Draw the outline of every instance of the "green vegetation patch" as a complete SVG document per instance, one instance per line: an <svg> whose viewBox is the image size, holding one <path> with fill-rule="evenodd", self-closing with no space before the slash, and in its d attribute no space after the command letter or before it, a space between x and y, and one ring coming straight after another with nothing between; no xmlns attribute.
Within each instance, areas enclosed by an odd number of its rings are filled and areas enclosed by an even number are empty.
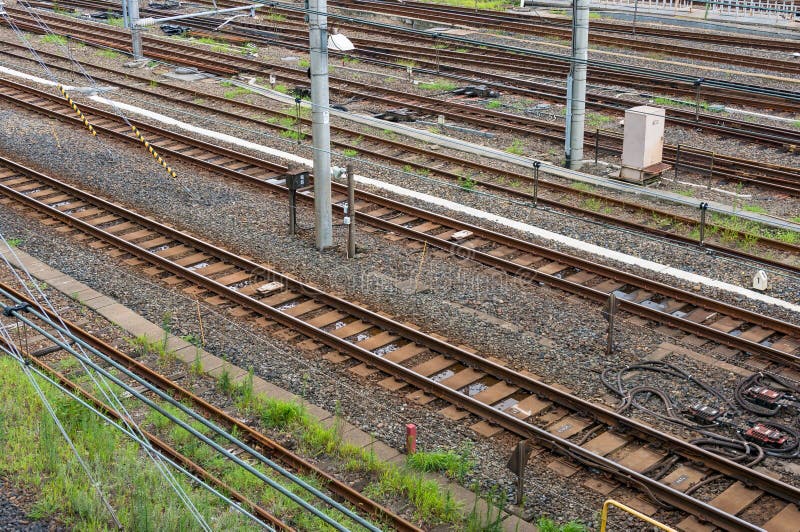
<svg viewBox="0 0 800 532"><path fill-rule="evenodd" d="M5 457L0 463L0 474L32 488L38 493L29 516L34 519L56 517L75 530L107 530L115 528L108 511L30 384L15 361L7 357L0 357L0 441ZM40 379L39 384L44 390L58 417L96 478L125 530L193 530L199 527L176 494L170 489L151 461L143 455L138 445L107 424L100 422L96 416ZM178 482L188 494L206 520L221 530L254 530L256 526L248 525L239 514L233 513L214 496L179 477Z"/></svg>
<svg viewBox="0 0 800 532"><path fill-rule="evenodd" d="M449 81L433 81L435 82L421 83L417 86L423 90L443 91L444 92L453 90L457 88L456 84Z"/></svg>
<svg viewBox="0 0 800 532"><path fill-rule="evenodd" d="M60 45L66 45L68 41L66 37L61 35L51 34L46 34L41 37L41 41L45 43L55 44Z"/></svg>

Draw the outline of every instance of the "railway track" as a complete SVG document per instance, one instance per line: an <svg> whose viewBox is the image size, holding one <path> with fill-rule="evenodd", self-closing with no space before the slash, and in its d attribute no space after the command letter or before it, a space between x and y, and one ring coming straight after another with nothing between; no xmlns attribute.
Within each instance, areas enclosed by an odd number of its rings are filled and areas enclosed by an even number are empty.
<svg viewBox="0 0 800 532"><path fill-rule="evenodd" d="M605 303L612 292L621 300L620 309L653 321L665 324L771 361L779 365L800 366L800 327L735 307L695 294L525 241L359 190L356 203L357 216L361 221L384 231L399 235L532 281L542 282L599 303ZM209 170L285 196L284 178L285 168L241 153L194 139L142 122L130 120L159 152L173 160L181 159ZM137 139L129 134L130 129L111 113L85 106L83 108L98 132L136 143ZM64 108L63 103L43 93L34 94L18 84L15 90L22 93L14 102L32 109ZM347 190L341 184L333 183L333 209L343 214ZM38 191L35 183L12 181L6 192L21 186L23 194L35 189L36 197L47 196L48 188ZM313 202L310 192L299 195L300 201ZM4 90L0 95L9 100L13 95ZM453 238L455 234L469 235L459 239ZM8 180L0 180L1 186Z"/></svg>
<svg viewBox="0 0 800 532"><path fill-rule="evenodd" d="M339 0L330 3L332 7L354 9L407 18L413 18L446 24L509 32L526 35L549 36L570 42L571 38L571 28L558 28L554 26L517 20L510 16L488 14L484 12L478 15L463 10L426 5L414 2L397 3L374 0ZM679 45L660 43L650 43L634 38L590 32L589 39L590 44L608 46L644 52L656 52L703 61L709 61L709 51ZM713 60L724 63L762 70L766 69L773 72L800 73L800 64L790 61L758 57L743 56L739 54L715 51ZM590 25L595 28L595 22L591 20Z"/></svg>
<svg viewBox="0 0 800 532"><path fill-rule="evenodd" d="M451 121L465 123L488 129L553 140L563 140L563 127L550 122L468 105L460 101L444 101L440 99L409 94L405 92L352 81L340 83L332 82L332 90L344 98L368 100L390 109L402 106L428 116L443 115ZM719 178L761 186L795 194L800 191L800 176L795 168L756 162L736 157L711 153L686 146L681 147L665 145L665 162L673 162L679 157L681 167L712 173ZM301 86L307 83L306 77L295 69L213 52L199 52L196 47L150 37L144 39L145 51L149 57L202 69L222 75L230 75L241 72L265 76L279 71L283 81ZM42 13L53 30L94 44L128 50L129 44L125 32L116 28L77 21L66 22L62 17ZM622 135L608 132L599 132L598 144L600 148L612 153L621 153ZM14 10L14 14L23 17L16 22L19 26L34 32L41 32L42 28L37 23L25 22L26 12ZM586 132L585 140L593 143L596 132Z"/></svg>
<svg viewBox="0 0 800 532"><path fill-rule="evenodd" d="M587 197L618 209L623 213L608 214L574 205L562 200L532 195L522 189L505 184L505 179L516 179L518 183L534 184L531 175L506 171L499 175L494 167L430 151L401 142L332 125L337 138L331 143L342 150L352 150L406 167L411 166L429 175L443 177L457 184L465 173L478 172L490 178L473 178L474 183L482 188L528 202L563 210L585 218L596 219L606 224L624 227L688 245L697 245L697 240L630 220L638 215L643 220L670 220L687 228L698 227L698 220L657 209L652 206L644 207L634 203L586 191L579 191L569 186L542 180L538 181L538 187L556 194L577 197L583 202ZM128 87L131 82L138 83L137 91L173 103L252 123L260 128L270 128L281 134L293 131L291 127L280 125L281 121L297 118L283 113L269 111L262 107L238 102L194 89L187 89L161 81L157 91L151 88L152 79L93 65L92 70L124 77L124 84L93 72L93 80L107 86ZM705 249L800 274L800 266L786 261L764 258L762 253L756 254L734 249L721 243L706 240L703 245ZM800 255L800 247L776 239L758 238L755 242L774 252ZM709 223L706 226L709 233L725 234L743 241L753 236ZM67 108L38 110L60 118L72 118ZM278 120L255 120L245 113L268 114ZM196 102L198 98L220 104L212 109ZM75 73L71 69L52 64L48 67L57 71ZM64 58L38 50L39 55L54 60ZM300 121L307 132L311 130L309 119L300 117ZM47 99L46 93L39 91L31 93ZM243 113L231 112L233 108L240 109ZM22 59L27 59L19 54L13 56ZM164 95L167 90L174 95ZM448 163L443 169L441 162Z"/></svg>
<svg viewBox="0 0 800 532"><path fill-rule="evenodd" d="M218 309L231 311L244 319L262 320L271 332L286 329L314 340L342 360L356 360L355 371L362 375L386 373L382 385L396 392L410 385L416 389L407 396L424 404L436 397L450 404L453 417L463 418L462 412L474 414L483 420L474 427L495 432L501 428L540 446L651 494L661 503L679 509L689 521L698 519L729 530L759 530L761 526L787 526L796 515L800 491L791 485L564 392L481 356L329 294L226 251L7 160L0 160L0 192L64 234L83 234L82 245L98 249L176 289L188 291ZM726 490L708 503L682 492L712 475L723 475ZM755 500L771 510L760 518L765 522L751 523L738 517Z"/></svg>
<svg viewBox="0 0 800 532"><path fill-rule="evenodd" d="M243 442L262 454L274 460L298 474L310 475L319 480L321 486L340 500L345 501L358 511L398 531L421 532L421 529L385 507L370 499L340 480L228 413L183 387L175 381L108 343L104 340L45 308L42 314L59 324L60 319L66 328L80 340L109 358L123 365L140 378L228 430L235 430ZM267 510L250 500L160 438L143 430L148 440L167 455L187 467L200 478L213 483L238 501L248 506L254 514L280 529L290 531L294 529L273 515ZM27 361L53 376L73 391L83 395L96 406L116 419L121 420L121 415L112 408L87 392L68 375L59 372L45 358L60 352L52 342L37 334L34 338L40 338L41 346L33 341L26 343ZM0 282L0 288L14 297L14 301L3 306L13 306L23 301L37 309L35 302L6 284ZM230 442L229 452L249 454L245 447L239 447ZM39 326L58 337L58 333L39 318ZM152 400L158 400L157 396L151 392L145 392ZM134 380L132 386L139 386Z"/></svg>

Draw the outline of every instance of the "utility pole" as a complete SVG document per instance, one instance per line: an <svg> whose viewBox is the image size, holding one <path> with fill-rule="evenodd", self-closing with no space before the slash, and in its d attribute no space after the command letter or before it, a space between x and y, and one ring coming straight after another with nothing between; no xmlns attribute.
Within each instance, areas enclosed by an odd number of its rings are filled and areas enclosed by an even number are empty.
<svg viewBox="0 0 800 532"><path fill-rule="evenodd" d="M132 46L133 60L134 62L143 60L142 39L141 33L142 29L139 25L139 0L128 0L128 7L129 21L132 40Z"/></svg>
<svg viewBox="0 0 800 532"><path fill-rule="evenodd" d="M329 105L328 64L327 0L309 0L310 74L311 78L313 161L316 241L317 249L322 250L332 246L332 220L331 197Z"/></svg>
<svg viewBox="0 0 800 532"><path fill-rule="evenodd" d="M583 158L583 144L585 113L586 86L588 51L588 28L589 0L573 0L572 35L572 58L568 80L568 86L567 117L565 146L566 166L571 169L580 169Z"/></svg>

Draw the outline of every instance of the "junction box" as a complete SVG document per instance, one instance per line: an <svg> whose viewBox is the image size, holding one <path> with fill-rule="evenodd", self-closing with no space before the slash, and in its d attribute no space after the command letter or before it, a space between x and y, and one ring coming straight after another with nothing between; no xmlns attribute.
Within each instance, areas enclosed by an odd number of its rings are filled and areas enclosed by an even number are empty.
<svg viewBox="0 0 800 532"><path fill-rule="evenodd" d="M639 184L644 184L660 176L669 166L662 162L664 138L665 112L663 108L647 106L638 106L625 111L622 165L620 172L620 179Z"/></svg>

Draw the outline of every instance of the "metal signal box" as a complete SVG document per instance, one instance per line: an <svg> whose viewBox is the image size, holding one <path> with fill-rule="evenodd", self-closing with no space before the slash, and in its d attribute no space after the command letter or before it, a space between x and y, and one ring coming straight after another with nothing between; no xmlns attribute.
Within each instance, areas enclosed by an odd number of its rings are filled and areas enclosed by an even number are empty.
<svg viewBox="0 0 800 532"><path fill-rule="evenodd" d="M620 179L631 182L642 184L661 174L667 167L662 161L664 138L665 112L663 108L647 106L638 106L625 111L622 163L620 174Z"/></svg>

